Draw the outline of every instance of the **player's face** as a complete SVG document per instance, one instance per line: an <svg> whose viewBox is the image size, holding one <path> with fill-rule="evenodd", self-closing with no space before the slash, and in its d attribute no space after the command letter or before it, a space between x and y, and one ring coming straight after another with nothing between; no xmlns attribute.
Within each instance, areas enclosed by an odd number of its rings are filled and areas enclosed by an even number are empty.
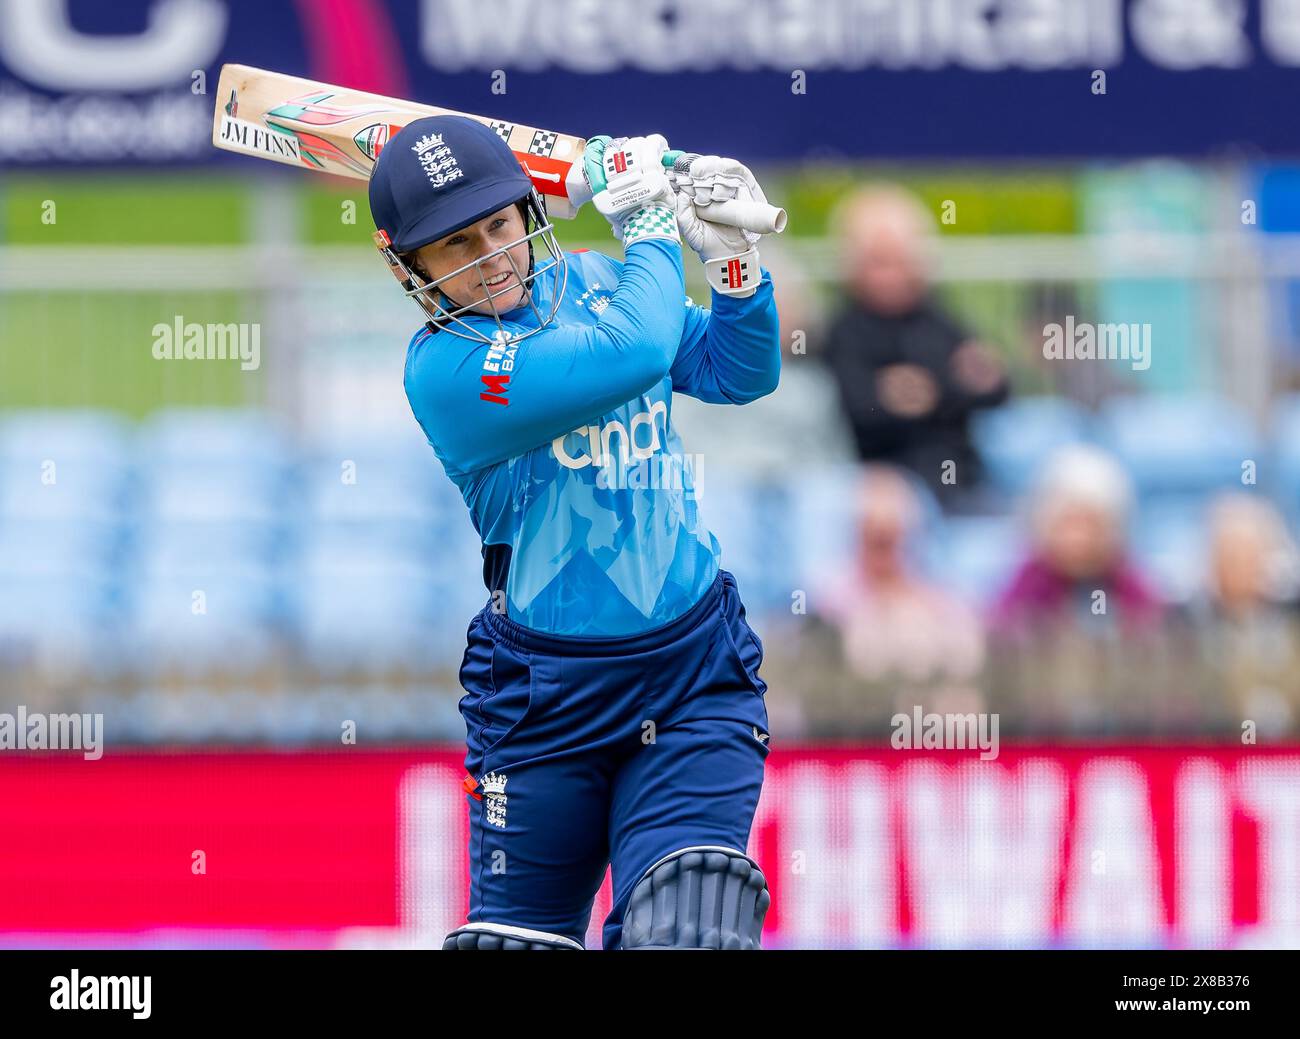
<svg viewBox="0 0 1300 1039"><path fill-rule="evenodd" d="M444 238L422 247L416 253L417 260L432 279L436 279L510 244L526 235L525 224L518 207L512 204L483 219ZM529 249L527 242L520 242L511 249L461 273L439 287L447 296L462 305L479 300L484 301L472 308L476 313L491 314L494 302L497 312L504 313L517 307L523 302L526 290L506 258L508 253L520 275L527 276Z"/></svg>

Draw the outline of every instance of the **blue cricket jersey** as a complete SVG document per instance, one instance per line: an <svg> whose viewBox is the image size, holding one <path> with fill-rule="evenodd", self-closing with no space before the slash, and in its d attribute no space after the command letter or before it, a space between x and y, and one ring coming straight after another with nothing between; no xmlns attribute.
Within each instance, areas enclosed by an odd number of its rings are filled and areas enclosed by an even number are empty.
<svg viewBox="0 0 1300 1039"><path fill-rule="evenodd" d="M485 582L490 593L503 590L507 617L535 630L563 636L614 637L637 634L666 624L688 611L708 590L719 569L719 544L698 515L692 468L670 419L674 390L711 403L744 404L774 391L780 373L779 327L768 271L752 296L740 300L714 293L710 312L685 298L681 247L657 238L632 244L623 263L596 252L566 253L569 280L552 325L524 340L489 346L424 328L410 341L404 384L415 418L468 506L483 545ZM557 281L553 267L535 280L532 291L540 313L548 313ZM503 316L507 332L537 328L537 319L526 305ZM495 322L473 315L465 319L492 336Z"/></svg>

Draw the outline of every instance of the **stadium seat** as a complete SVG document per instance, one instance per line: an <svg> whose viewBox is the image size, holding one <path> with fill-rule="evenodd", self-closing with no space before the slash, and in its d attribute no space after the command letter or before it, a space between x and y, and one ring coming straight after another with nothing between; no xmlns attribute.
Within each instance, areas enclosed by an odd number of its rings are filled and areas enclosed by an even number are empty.
<svg viewBox="0 0 1300 1039"><path fill-rule="evenodd" d="M732 477L706 470L698 484L702 489L698 500L704 524L717 538L722 548L721 565L735 576L747 604L755 612L789 609L791 592L796 588L793 555L795 529L790 523L791 498L796 491L775 483Z"/></svg>
<svg viewBox="0 0 1300 1039"><path fill-rule="evenodd" d="M1271 427L1271 472L1264 475L1273 477L1271 482L1261 477L1261 484L1275 494L1279 505L1293 522L1300 518L1300 393L1280 397L1274 404Z"/></svg>
<svg viewBox="0 0 1300 1039"><path fill-rule="evenodd" d="M11 517L0 517L0 594L4 594L4 580L10 576L73 576L77 575L102 576L117 562L121 546L117 527L96 521L76 518L56 519Z"/></svg>
<svg viewBox="0 0 1300 1039"><path fill-rule="evenodd" d="M122 464L129 451L129 427L123 418L112 413L87 410L51 409L12 411L0 418L0 458L76 460L114 466Z"/></svg>
<svg viewBox="0 0 1300 1039"><path fill-rule="evenodd" d="M319 665L328 669L355 666L382 669L398 665L419 666L427 664L435 654L433 645L441 634L431 622L435 611L429 587L411 573L395 570L360 572L331 571L305 572L296 585L303 646Z"/></svg>
<svg viewBox="0 0 1300 1039"><path fill-rule="evenodd" d="M1019 518L1014 516L954 516L946 519L936 538L944 547L941 556L945 564L934 572L934 577L957 594L978 605L986 605L996 599L1025 553L1024 538Z"/></svg>
<svg viewBox="0 0 1300 1039"><path fill-rule="evenodd" d="M160 461L142 463L138 474L142 497L141 510L151 518L160 521L239 521L272 522L281 517L286 493L286 470L277 462L268 462L256 456L226 459L202 459L191 462Z"/></svg>
<svg viewBox="0 0 1300 1039"><path fill-rule="evenodd" d="M0 645L31 645L57 652L61 661L68 662L99 642L111 639L114 634L108 623L113 605L113 589L107 573L96 575L10 574L0 581Z"/></svg>
<svg viewBox="0 0 1300 1039"><path fill-rule="evenodd" d="M218 573L203 575L147 575L134 582L128 591L128 620L124 635L142 665L180 666L195 672L214 667L250 667L259 665L272 652L283 621L282 605L270 575Z"/></svg>
<svg viewBox="0 0 1300 1039"><path fill-rule="evenodd" d="M170 522L149 518L142 521L133 533L131 555L133 571L141 577L174 576L203 576L217 574L251 575L263 573L275 566L283 548L283 540L275 526L256 522L220 520L176 521Z"/></svg>
<svg viewBox="0 0 1300 1039"><path fill-rule="evenodd" d="M316 520L401 520L420 523L430 528L444 516L446 499L438 495L433 485L435 479L445 479L430 462L434 460L430 451L428 459L366 458L316 457L302 466L300 482L304 510Z"/></svg>
<svg viewBox="0 0 1300 1039"><path fill-rule="evenodd" d="M336 523L312 525L300 531L301 567L309 575L329 574L346 575L382 573L428 582L433 568L433 540L417 527L409 525L397 529L390 524ZM392 535L395 528L402 536L380 537L380 533Z"/></svg>
<svg viewBox="0 0 1300 1039"><path fill-rule="evenodd" d="M104 523L115 523L121 519L126 497L125 472L117 467L106 467L95 461L84 459L51 460L6 458L0 461L0 516L47 520L97 520Z"/></svg>
<svg viewBox="0 0 1300 1039"><path fill-rule="evenodd" d="M1232 486L1241 486L1242 464L1248 460L1260 461L1262 445L1249 419L1228 401L1202 396L1145 396L1114 398L1103 407L1099 427L1102 445L1113 451L1130 472L1141 497L1166 494L1197 495Z"/></svg>
<svg viewBox="0 0 1300 1039"><path fill-rule="evenodd" d="M1018 495L1030 484L1045 459L1060 447L1089 438L1089 417L1077 404L1064 398L1047 396L1014 398L1002 407L977 412L973 418L971 429L973 441L994 486L1008 494Z"/></svg>
<svg viewBox="0 0 1300 1039"><path fill-rule="evenodd" d="M135 448L140 458L156 464L202 465L206 463L256 460L265 465L284 463L288 448L282 427L268 412L250 409L213 408L166 408L153 413L141 426L136 437Z"/></svg>
<svg viewBox="0 0 1300 1039"><path fill-rule="evenodd" d="M856 550L856 496L862 470L856 465L845 464L818 468L801 473L791 486L791 511L785 522L796 580L794 587L812 588L841 572L847 560L851 560Z"/></svg>
<svg viewBox="0 0 1300 1039"><path fill-rule="evenodd" d="M1156 584L1158 594L1168 602L1185 603L1203 589L1207 574L1208 531L1206 525L1208 499L1196 496L1162 495L1144 502L1131 521L1131 553L1144 574Z"/></svg>
<svg viewBox="0 0 1300 1039"><path fill-rule="evenodd" d="M1257 200L1258 232L1279 235L1276 243L1265 238L1261 244L1266 256L1273 248L1284 253L1288 250L1287 237L1300 232L1300 166L1292 162L1277 161L1258 165L1252 172L1252 181L1243 197ZM1270 338L1276 352L1276 360L1286 369L1293 367L1300 343L1300 278L1285 276L1285 264L1277 277L1269 278L1266 283L1268 313L1270 317Z"/></svg>

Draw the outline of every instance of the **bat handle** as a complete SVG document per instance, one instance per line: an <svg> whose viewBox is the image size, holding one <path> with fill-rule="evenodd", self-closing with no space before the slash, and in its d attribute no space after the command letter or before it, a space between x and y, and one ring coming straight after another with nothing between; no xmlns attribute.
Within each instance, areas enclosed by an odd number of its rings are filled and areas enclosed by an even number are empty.
<svg viewBox="0 0 1300 1039"><path fill-rule="evenodd" d="M700 207L701 216L714 223L732 226L763 235L783 232L788 221L785 209L749 199L733 199L714 202ZM689 173L691 164L700 155L671 149L662 156L663 165L680 175Z"/></svg>
<svg viewBox="0 0 1300 1039"><path fill-rule="evenodd" d="M782 232L786 226L787 216L785 209L752 200L733 199L713 202L696 208L702 218L717 224L731 226L762 235Z"/></svg>

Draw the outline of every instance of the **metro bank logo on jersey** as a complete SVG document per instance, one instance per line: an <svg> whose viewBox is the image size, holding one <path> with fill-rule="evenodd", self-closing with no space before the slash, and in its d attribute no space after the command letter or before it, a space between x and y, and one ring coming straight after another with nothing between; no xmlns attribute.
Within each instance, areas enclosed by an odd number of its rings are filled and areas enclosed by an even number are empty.
<svg viewBox="0 0 1300 1039"><path fill-rule="evenodd" d="M489 347L482 366L481 382L485 385L486 391L479 394L480 400L508 406L509 400L507 395L509 391L510 374L514 369L518 342L512 340L508 333L500 331L495 334L496 342Z"/></svg>

